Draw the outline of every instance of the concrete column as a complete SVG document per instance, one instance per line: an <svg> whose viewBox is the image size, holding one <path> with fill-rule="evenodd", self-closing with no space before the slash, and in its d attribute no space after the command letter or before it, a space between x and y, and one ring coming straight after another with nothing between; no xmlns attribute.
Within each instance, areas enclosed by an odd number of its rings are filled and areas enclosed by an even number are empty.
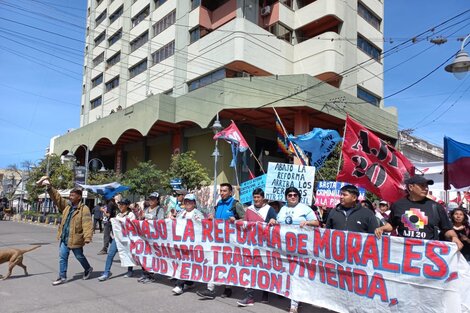
<svg viewBox="0 0 470 313"><path fill-rule="evenodd" d="M123 170L122 165L123 158L123 154L122 145L121 147L120 145L115 147L115 170L116 174L118 174L122 173Z"/></svg>

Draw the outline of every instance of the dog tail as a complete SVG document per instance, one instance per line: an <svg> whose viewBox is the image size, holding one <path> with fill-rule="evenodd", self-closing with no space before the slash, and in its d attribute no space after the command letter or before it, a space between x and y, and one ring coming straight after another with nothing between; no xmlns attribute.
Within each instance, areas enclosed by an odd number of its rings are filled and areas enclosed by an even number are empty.
<svg viewBox="0 0 470 313"><path fill-rule="evenodd" d="M31 248L27 249L20 250L23 252L21 253L26 253L36 249L42 246L40 245L38 245Z"/></svg>

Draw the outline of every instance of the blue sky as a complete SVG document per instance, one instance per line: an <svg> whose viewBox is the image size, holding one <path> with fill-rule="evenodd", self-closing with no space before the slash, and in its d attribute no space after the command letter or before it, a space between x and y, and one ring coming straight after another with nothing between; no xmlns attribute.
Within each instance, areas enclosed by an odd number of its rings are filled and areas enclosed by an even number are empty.
<svg viewBox="0 0 470 313"><path fill-rule="evenodd" d="M86 0L0 0L0 136L2 148L0 152L0 168L27 160L34 162L43 157L51 136L63 134L69 129L78 128L82 79ZM464 80L458 80L440 68L416 85L393 96L389 96L423 78L458 50L461 44L457 39L470 33L470 11L456 19L448 20L470 8L468 1L456 0L437 0L419 1L389 0L385 3L385 51L400 44L395 53L387 52L384 62L385 68L385 106L397 107L399 115L399 129L415 128L414 135L441 146L444 134L460 141L470 143L470 118L468 114L470 105L470 75ZM440 45L431 44L429 40L438 36L447 37L447 43ZM434 32L428 32L411 44L406 41L432 28ZM465 49L470 53L470 45Z"/></svg>

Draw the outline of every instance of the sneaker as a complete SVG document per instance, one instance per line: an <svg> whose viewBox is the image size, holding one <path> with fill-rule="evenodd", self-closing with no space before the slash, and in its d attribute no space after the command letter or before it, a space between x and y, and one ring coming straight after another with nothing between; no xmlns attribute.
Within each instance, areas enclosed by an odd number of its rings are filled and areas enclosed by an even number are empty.
<svg viewBox="0 0 470 313"><path fill-rule="evenodd" d="M291 307L289 311L289 313L298 313L298 308L296 307Z"/></svg>
<svg viewBox="0 0 470 313"><path fill-rule="evenodd" d="M232 289L231 288L227 288L227 286L224 290L223 294L220 296L223 298L227 298L231 297L232 293Z"/></svg>
<svg viewBox="0 0 470 313"><path fill-rule="evenodd" d="M99 277L98 278L99 281L104 281L109 279L110 275L103 274Z"/></svg>
<svg viewBox="0 0 470 313"><path fill-rule="evenodd" d="M92 271L93 273L93 269L91 266L89 269L84 272L83 276L83 280L86 280L90 278Z"/></svg>
<svg viewBox="0 0 470 313"><path fill-rule="evenodd" d="M133 272L128 272L122 277L127 278L129 278L133 277Z"/></svg>
<svg viewBox="0 0 470 313"><path fill-rule="evenodd" d="M204 299L208 299L212 300L215 299L215 291L213 291L206 289L207 290L199 291L198 290L197 295L202 298Z"/></svg>
<svg viewBox="0 0 470 313"><path fill-rule="evenodd" d="M245 307L249 306L253 306L255 301L254 300L252 297L245 297L244 299L237 301L238 306Z"/></svg>
<svg viewBox="0 0 470 313"><path fill-rule="evenodd" d="M107 251L102 249L103 250L101 250L96 254L99 255L106 255L107 253Z"/></svg>
<svg viewBox="0 0 470 313"><path fill-rule="evenodd" d="M269 293L265 291L263 291L262 296L261 304L262 303L264 303L265 304L269 302L268 297L269 297Z"/></svg>
<svg viewBox="0 0 470 313"><path fill-rule="evenodd" d="M173 293L177 295L181 295L183 293L183 289L178 286L177 286L173 288L172 291Z"/></svg>
<svg viewBox="0 0 470 313"><path fill-rule="evenodd" d="M144 277L143 279L138 282L140 282L144 284L156 281L152 278L148 277Z"/></svg>
<svg viewBox="0 0 470 313"><path fill-rule="evenodd" d="M63 278L59 277L54 281L53 280L52 285L55 286L65 283L67 281L66 278Z"/></svg>

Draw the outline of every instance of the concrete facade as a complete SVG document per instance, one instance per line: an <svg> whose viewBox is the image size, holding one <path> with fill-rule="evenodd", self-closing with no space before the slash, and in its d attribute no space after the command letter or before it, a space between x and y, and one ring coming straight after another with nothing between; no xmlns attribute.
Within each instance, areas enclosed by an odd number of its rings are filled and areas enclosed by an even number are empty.
<svg viewBox="0 0 470 313"><path fill-rule="evenodd" d="M383 30L383 2L378 0L355 1L305 0L260 1L256 0L89 0L83 83L82 109L79 128L53 140L51 151L57 154L75 153L82 164L86 153L91 158L99 157L107 167L120 172L133 167L141 161L153 160L161 169L168 168L170 153L195 149L197 159L212 172L214 160L210 158L213 148L211 125L218 114L225 128L234 119L256 155L269 152L265 159L284 160L275 150L276 137L273 107L277 110L288 132L299 134L316 127L335 129L342 133L346 113L390 142L397 139L397 114L394 108L383 108L383 66L381 57ZM219 181L233 181L233 170L228 167L231 157L229 145L220 143L223 157ZM248 167L256 166L251 158Z"/></svg>

